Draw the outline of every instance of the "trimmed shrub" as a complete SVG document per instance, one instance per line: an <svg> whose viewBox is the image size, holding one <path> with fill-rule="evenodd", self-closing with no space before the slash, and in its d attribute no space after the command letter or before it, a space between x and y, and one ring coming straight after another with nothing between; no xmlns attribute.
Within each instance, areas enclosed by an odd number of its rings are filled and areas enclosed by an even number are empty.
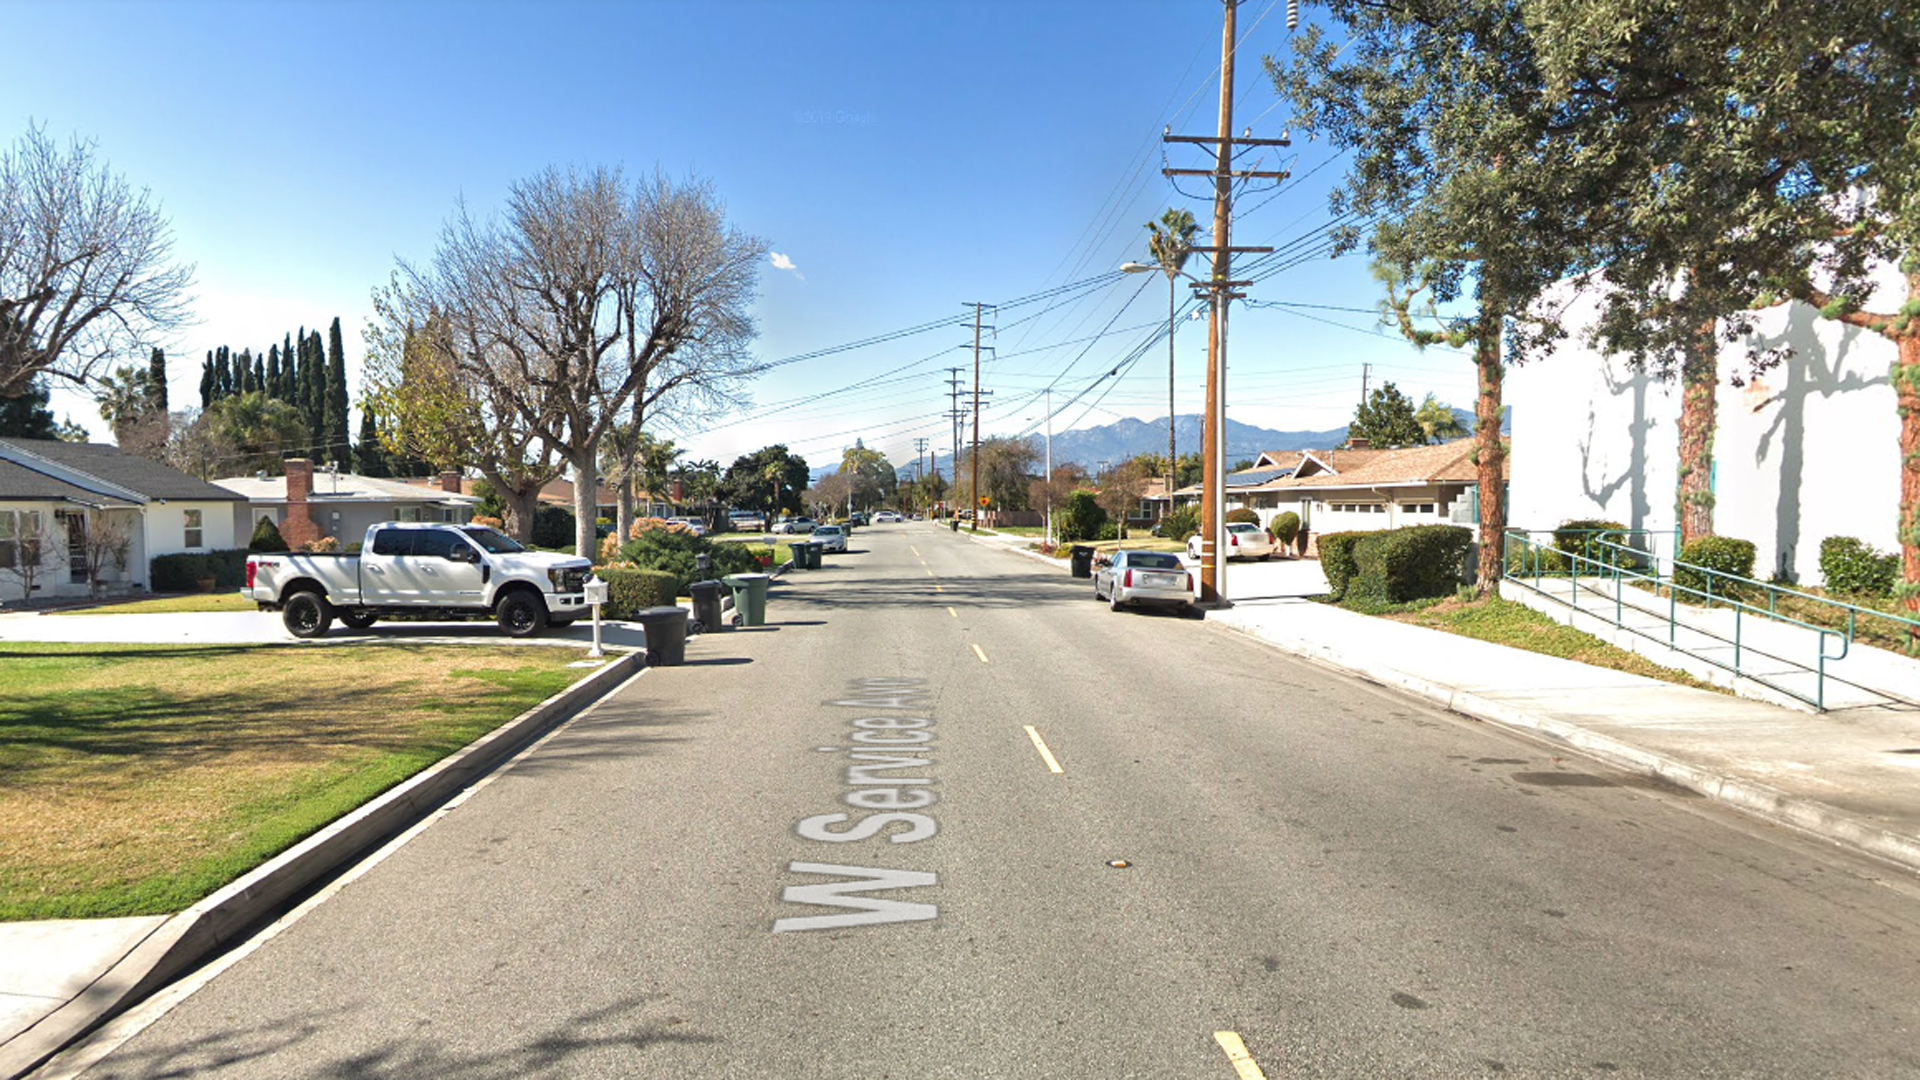
<svg viewBox="0 0 1920 1080"><path fill-rule="evenodd" d="M603 616L614 619L629 619L640 609L675 604L680 591L679 583L671 573L627 567L599 567L595 573L609 585L609 603L603 607Z"/></svg>
<svg viewBox="0 0 1920 1080"><path fill-rule="evenodd" d="M1068 498L1063 516L1058 525L1060 539L1064 542L1078 542L1097 538L1101 529L1107 522L1107 512L1098 505L1095 493L1085 490L1076 490Z"/></svg>
<svg viewBox="0 0 1920 1080"><path fill-rule="evenodd" d="M1856 537L1835 536L1822 540L1818 559L1826 591L1842 594L1878 598L1891 597L1900 578L1900 555L1880 553Z"/></svg>
<svg viewBox="0 0 1920 1080"><path fill-rule="evenodd" d="M1555 548L1536 545L1515 545L1510 547L1507 554L1505 572L1510 577L1567 576L1571 564L1565 553Z"/></svg>
<svg viewBox="0 0 1920 1080"><path fill-rule="evenodd" d="M1397 604L1420 599L1453 595L1461 580L1461 563L1473 536L1471 530L1457 526L1433 524L1412 526L1365 534L1352 546L1353 576L1348 585L1348 594L1358 598Z"/></svg>
<svg viewBox="0 0 1920 1080"><path fill-rule="evenodd" d="M648 521L635 522L632 532L634 538L620 548L621 560L626 564L639 569L669 573L677 583L675 588L682 591L689 582L700 579L696 557L701 554L714 554L715 545L682 526L668 526L663 522L658 523L660 527L644 527ZM740 570L722 570L723 559L752 561L743 550L737 555L730 553L715 556L715 572L745 572ZM719 548L735 548L741 545L725 544Z"/></svg>
<svg viewBox="0 0 1920 1080"><path fill-rule="evenodd" d="M1097 541L1108 541L1120 539L1118 526L1111 521L1100 526L1098 534L1093 538Z"/></svg>
<svg viewBox="0 0 1920 1080"><path fill-rule="evenodd" d="M562 507L540 503L535 512L530 539L533 546L546 549L554 549L575 543L576 521L574 513Z"/></svg>
<svg viewBox="0 0 1920 1080"><path fill-rule="evenodd" d="M1322 571L1329 584L1331 599L1338 600L1345 596L1355 572L1353 548L1356 542L1370 534L1363 532L1339 532L1323 534L1318 538L1318 553Z"/></svg>
<svg viewBox="0 0 1920 1080"><path fill-rule="evenodd" d="M247 549L253 552L285 552L289 550L289 546L271 518L263 515L258 519Z"/></svg>
<svg viewBox="0 0 1920 1080"><path fill-rule="evenodd" d="M1240 523L1259 524L1259 518L1257 512L1251 509L1242 507L1227 511L1224 518L1227 523Z"/></svg>
<svg viewBox="0 0 1920 1080"><path fill-rule="evenodd" d="M216 588L243 588L245 583L245 565L249 551L245 549L230 549L200 553L181 553L156 556L150 563L150 587L155 593L196 591L200 580L213 578Z"/></svg>
<svg viewBox="0 0 1920 1080"><path fill-rule="evenodd" d="M1728 537L1705 536L1684 546L1674 568L1674 584L1681 589L1721 596L1736 594L1739 589L1723 578L1702 572L1709 571L1751 579L1756 555L1755 545L1751 542ZM1682 599L1701 600L1701 596L1689 594Z"/></svg>
<svg viewBox="0 0 1920 1080"><path fill-rule="evenodd" d="M1175 508L1163 517L1160 523L1160 534L1162 538L1171 539L1184 543L1188 539L1199 532L1201 515L1199 506L1195 504L1188 504Z"/></svg>
<svg viewBox="0 0 1920 1080"><path fill-rule="evenodd" d="M1574 519L1564 522L1553 531L1554 547L1570 556L1576 555L1597 561L1599 566L1625 565L1629 558L1617 550L1603 544L1624 544L1626 527L1623 523L1598 519ZM1578 566L1581 572L1590 572L1596 568L1594 563L1568 559L1564 560L1569 567Z"/></svg>
<svg viewBox="0 0 1920 1080"><path fill-rule="evenodd" d="M1269 532L1282 547L1292 544L1300 529L1300 518L1296 512L1286 511L1274 517L1269 526Z"/></svg>

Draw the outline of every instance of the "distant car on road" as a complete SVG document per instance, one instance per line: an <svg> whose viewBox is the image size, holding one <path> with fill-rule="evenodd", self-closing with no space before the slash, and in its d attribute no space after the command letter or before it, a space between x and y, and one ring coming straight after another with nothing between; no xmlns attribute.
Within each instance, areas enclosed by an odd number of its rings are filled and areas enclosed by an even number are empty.
<svg viewBox="0 0 1920 1080"><path fill-rule="evenodd" d="M706 536L709 531L705 523L697 519L689 517L675 517L666 519L669 523L682 525L688 528L697 536Z"/></svg>
<svg viewBox="0 0 1920 1080"><path fill-rule="evenodd" d="M1227 522L1226 527L1226 558L1253 558L1270 559L1280 548L1260 525L1244 522ZM1198 560L1201 556L1201 537L1197 534L1188 540L1187 549L1189 559Z"/></svg>
<svg viewBox="0 0 1920 1080"><path fill-rule="evenodd" d="M901 515L892 511L882 511L874 515L873 520L874 524L889 523L897 523L903 520Z"/></svg>
<svg viewBox="0 0 1920 1080"><path fill-rule="evenodd" d="M835 525L820 525L812 530L809 540L821 543L823 552L832 552L845 553L847 549L847 535L844 529Z"/></svg>
<svg viewBox="0 0 1920 1080"><path fill-rule="evenodd" d="M852 526L863 527L868 525L868 516L863 512L854 512L849 515L848 524Z"/></svg>
<svg viewBox="0 0 1920 1080"><path fill-rule="evenodd" d="M770 531L775 534L806 534L812 532L818 524L813 519L806 517L799 517L776 522Z"/></svg>
<svg viewBox="0 0 1920 1080"><path fill-rule="evenodd" d="M1109 561L1099 564L1092 578L1095 599L1106 599L1114 612L1130 605L1168 606L1184 611L1190 608L1193 594L1191 574L1175 553L1120 550L1114 553Z"/></svg>
<svg viewBox="0 0 1920 1080"><path fill-rule="evenodd" d="M729 513L729 524L732 529L742 531L760 532L766 528L766 519L763 514L753 511L736 510Z"/></svg>

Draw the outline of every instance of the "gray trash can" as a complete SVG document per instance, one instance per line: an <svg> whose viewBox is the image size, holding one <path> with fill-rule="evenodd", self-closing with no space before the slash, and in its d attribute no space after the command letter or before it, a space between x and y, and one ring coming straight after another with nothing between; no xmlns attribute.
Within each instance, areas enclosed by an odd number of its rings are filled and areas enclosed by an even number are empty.
<svg viewBox="0 0 1920 1080"><path fill-rule="evenodd" d="M1093 558L1095 551L1094 547L1083 545L1072 545L1071 550L1071 576L1075 578L1091 578Z"/></svg>
<svg viewBox="0 0 1920 1080"><path fill-rule="evenodd" d="M811 562L807 548L809 544L805 541L795 541L788 544L791 552L794 569L801 570L810 568Z"/></svg>
<svg viewBox="0 0 1920 1080"><path fill-rule="evenodd" d="M685 659L689 611L676 605L645 608L634 613L632 620L642 624L645 633L648 667L682 665Z"/></svg>
<svg viewBox="0 0 1920 1080"><path fill-rule="evenodd" d="M722 579L733 591L736 616L744 626L764 626L769 574L748 574L732 575Z"/></svg>
<svg viewBox="0 0 1920 1080"><path fill-rule="evenodd" d="M688 588L692 599L692 621L695 633L719 631L727 625L722 616L722 598L725 587L718 579L691 583Z"/></svg>
<svg viewBox="0 0 1920 1080"><path fill-rule="evenodd" d="M823 542L808 541L805 545L807 552L807 569L822 569L822 558L825 546Z"/></svg>

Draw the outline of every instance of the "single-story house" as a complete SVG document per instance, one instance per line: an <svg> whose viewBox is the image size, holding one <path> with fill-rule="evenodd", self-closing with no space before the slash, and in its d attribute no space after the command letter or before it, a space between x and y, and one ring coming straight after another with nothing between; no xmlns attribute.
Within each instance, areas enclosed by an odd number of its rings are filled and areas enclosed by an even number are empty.
<svg viewBox="0 0 1920 1080"><path fill-rule="evenodd" d="M571 513L574 509L574 483L565 479L556 479L543 486L537 497L539 504L562 508ZM617 515L618 494L615 489L604 484L596 484L596 511L598 516L611 520ZM636 495L636 513L642 516L667 517L673 512L666 502L656 500L644 491ZM480 479L472 477L460 477L458 491L472 496ZM405 481L410 485L446 487L446 473L439 479L420 479Z"/></svg>
<svg viewBox="0 0 1920 1080"><path fill-rule="evenodd" d="M1478 514L1477 467L1472 460L1473 440L1463 439L1437 445L1386 449L1357 445L1341 449L1262 453L1251 468L1227 475L1225 500L1229 509L1242 507L1255 510L1264 526L1286 511L1298 514L1302 528L1316 534L1390 529L1408 525L1445 523L1474 525Z"/></svg>
<svg viewBox="0 0 1920 1080"><path fill-rule="evenodd" d="M384 521L441 522L464 523L472 517L479 498L459 492L459 474L444 472L434 487L424 487L405 481L326 471L315 472L310 461L291 458L284 463L286 474L278 477L257 473L253 476L219 479L213 483L244 500L234 508L233 529L244 545L262 517L272 520L288 543L296 547L318 537L335 537L343 546L360 540L369 526Z"/></svg>
<svg viewBox="0 0 1920 1080"><path fill-rule="evenodd" d="M245 546L234 530L239 495L171 468L103 444L9 438L0 440L0 601L89 596L95 591L120 592L149 587L151 559L166 554L220 550Z"/></svg>

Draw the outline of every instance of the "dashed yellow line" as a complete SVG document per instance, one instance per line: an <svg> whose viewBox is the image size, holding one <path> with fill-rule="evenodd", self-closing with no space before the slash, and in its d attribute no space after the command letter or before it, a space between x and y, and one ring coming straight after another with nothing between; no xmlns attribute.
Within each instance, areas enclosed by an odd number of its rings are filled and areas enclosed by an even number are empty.
<svg viewBox="0 0 1920 1080"><path fill-rule="evenodd" d="M957 619L957 613L953 607L949 606L945 609L949 615Z"/></svg>
<svg viewBox="0 0 1920 1080"><path fill-rule="evenodd" d="M920 554L914 546L910 545L910 549L915 556L920 556Z"/></svg>
<svg viewBox="0 0 1920 1080"><path fill-rule="evenodd" d="M933 571L929 568L926 572L927 572L927 576L932 577L936 576Z"/></svg>
<svg viewBox="0 0 1920 1080"><path fill-rule="evenodd" d="M971 647L982 664L989 663L987 656L978 644L971 644Z"/></svg>
<svg viewBox="0 0 1920 1080"><path fill-rule="evenodd" d="M1238 1080L1265 1080L1264 1073L1248 1052L1241 1037L1233 1031L1215 1031L1214 1037L1234 1067Z"/></svg>
<svg viewBox="0 0 1920 1080"><path fill-rule="evenodd" d="M935 583L934 587L937 592L944 591L943 586Z"/></svg>
<svg viewBox="0 0 1920 1080"><path fill-rule="evenodd" d="M1055 774L1063 774L1063 769L1033 725L1025 725L1024 729L1050 771Z"/></svg>

